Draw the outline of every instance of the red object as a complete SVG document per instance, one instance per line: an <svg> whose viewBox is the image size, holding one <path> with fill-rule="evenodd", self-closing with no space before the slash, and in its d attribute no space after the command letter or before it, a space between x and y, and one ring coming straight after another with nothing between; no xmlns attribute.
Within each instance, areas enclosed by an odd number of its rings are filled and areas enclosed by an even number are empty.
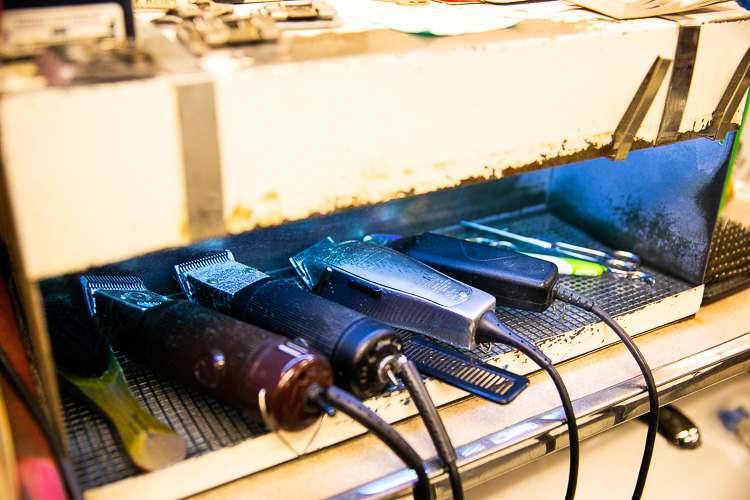
<svg viewBox="0 0 750 500"><path fill-rule="evenodd" d="M20 498L24 500L67 500L68 496L53 454L49 445L28 409L17 396L15 391L3 376L0 380L0 387L3 393L8 414L15 447L18 480L21 492Z"/></svg>
<svg viewBox="0 0 750 500"><path fill-rule="evenodd" d="M22 500L65 500L69 498L54 454L39 425L5 376L4 372L0 372L0 388L3 394L10 422L15 447L18 477ZM0 272L0 346L34 397L37 397L31 374L4 275Z"/></svg>

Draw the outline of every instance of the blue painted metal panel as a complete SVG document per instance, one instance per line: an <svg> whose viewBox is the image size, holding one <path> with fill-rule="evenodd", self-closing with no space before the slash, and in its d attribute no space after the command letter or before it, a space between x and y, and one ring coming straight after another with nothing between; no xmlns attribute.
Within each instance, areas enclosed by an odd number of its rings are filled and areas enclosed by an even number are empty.
<svg viewBox="0 0 750 500"><path fill-rule="evenodd" d="M554 214L613 248L628 250L640 255L650 266L696 285L703 282L710 246L728 170L734 135L721 142L702 138L661 147L632 152L624 162L614 162L607 159L598 159L553 169L547 206Z"/></svg>

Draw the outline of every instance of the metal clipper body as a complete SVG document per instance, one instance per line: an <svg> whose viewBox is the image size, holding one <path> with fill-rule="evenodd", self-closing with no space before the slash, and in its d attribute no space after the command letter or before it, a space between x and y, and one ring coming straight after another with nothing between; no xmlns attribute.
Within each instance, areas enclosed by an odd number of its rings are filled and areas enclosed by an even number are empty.
<svg viewBox="0 0 750 500"><path fill-rule="evenodd" d="M147 290L136 277L83 277L81 281L87 296L90 310L101 327L111 331L114 346L132 359L226 404L242 410L251 417L286 431L302 430L315 422L321 413L320 407L308 405L306 393L313 384L332 385L332 370L327 360L319 354L265 330L234 319L202 306L183 300L173 300Z"/></svg>
<svg viewBox="0 0 750 500"><path fill-rule="evenodd" d="M392 326L409 330L439 339L459 348L473 349L476 344L475 335L479 320L489 311L495 311L495 298L489 294L451 278L395 250L367 242L351 241L336 243L329 238L291 258L291 262L303 280L315 293L380 320Z"/></svg>
<svg viewBox="0 0 750 500"><path fill-rule="evenodd" d="M380 394L389 382L387 371L394 369L401 352L400 340L394 330L381 322L311 293L291 283L267 275L256 269L237 262L229 251L224 251L175 266L178 279L187 297L191 300L229 315L294 339L301 339L305 344L327 356L333 366L336 383L362 400Z"/></svg>

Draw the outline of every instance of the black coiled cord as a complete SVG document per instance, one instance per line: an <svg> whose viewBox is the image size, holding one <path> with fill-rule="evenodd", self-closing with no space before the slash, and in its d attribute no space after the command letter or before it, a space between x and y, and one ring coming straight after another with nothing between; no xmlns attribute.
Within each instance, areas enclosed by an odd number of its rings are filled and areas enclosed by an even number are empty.
<svg viewBox="0 0 750 500"><path fill-rule="evenodd" d="M449 479L454 500L463 500L464 496L462 482L456 462L457 458L455 450L434 404L431 399L416 365L403 356L399 362L399 375L416 405L441 460L448 473Z"/></svg>
<svg viewBox="0 0 750 500"><path fill-rule="evenodd" d="M658 431L659 417L659 406L658 391L649 365L638 348L624 329L615 321L613 317L590 300L576 293L558 286L555 290L555 297L565 303L570 304L581 309L594 314L606 324L617 334L636 361L644 377L648 393L650 410L646 442L638 477L632 499L637 500L642 497L654 449L655 442Z"/></svg>
<svg viewBox="0 0 750 500"><path fill-rule="evenodd" d="M308 391L307 395L309 402L319 406L323 403L347 415L372 432L398 456L407 466L416 472L418 481L414 489L414 497L419 500L434 500L434 492L424 468L424 463L416 452L394 428L365 406L357 398L335 386L324 387L315 383Z"/></svg>

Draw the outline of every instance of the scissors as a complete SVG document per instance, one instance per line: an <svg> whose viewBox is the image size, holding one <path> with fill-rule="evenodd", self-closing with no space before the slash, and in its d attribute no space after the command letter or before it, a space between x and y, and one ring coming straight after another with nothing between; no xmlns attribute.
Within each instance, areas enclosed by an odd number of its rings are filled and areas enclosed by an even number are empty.
<svg viewBox="0 0 750 500"><path fill-rule="evenodd" d="M608 271L619 276L641 279L653 284L654 279L641 271L636 270L642 261L638 256L630 252L618 250L611 253L561 242L551 242L535 238L520 235L503 230L471 222L461 221L460 225L495 234L549 250L558 253L579 259L597 263L607 268Z"/></svg>

